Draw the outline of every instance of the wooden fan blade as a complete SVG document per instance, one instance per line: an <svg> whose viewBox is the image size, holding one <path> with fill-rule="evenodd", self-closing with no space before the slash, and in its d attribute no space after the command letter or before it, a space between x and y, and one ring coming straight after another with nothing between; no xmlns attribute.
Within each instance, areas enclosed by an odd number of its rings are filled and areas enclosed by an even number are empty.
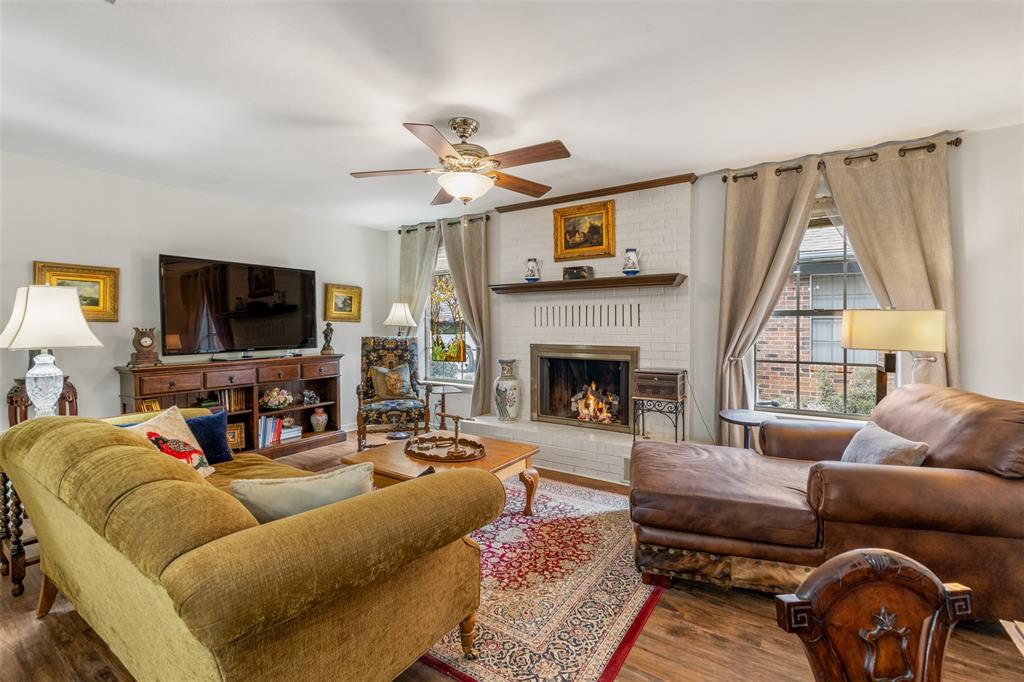
<svg viewBox="0 0 1024 682"><path fill-rule="evenodd" d="M431 202L431 205L440 205L449 203L454 200L454 197L447 192L444 188L441 188L437 194Z"/></svg>
<svg viewBox="0 0 1024 682"><path fill-rule="evenodd" d="M364 172L352 172L350 176L357 178L375 177L384 176L405 175L422 174L429 173L435 170L430 168L422 168L418 169L406 169L384 170Z"/></svg>
<svg viewBox="0 0 1024 682"><path fill-rule="evenodd" d="M499 187L527 195L533 197L540 197L550 191L551 187L515 176L495 171L486 174L495 179L495 184Z"/></svg>
<svg viewBox="0 0 1024 682"><path fill-rule="evenodd" d="M430 124L404 123L404 127L408 130L424 143L442 159L450 156L461 158L459 153L436 127Z"/></svg>
<svg viewBox="0 0 1024 682"><path fill-rule="evenodd" d="M561 141L556 140L512 150L493 155L488 158L498 161L501 169L551 160L570 157L570 153Z"/></svg>

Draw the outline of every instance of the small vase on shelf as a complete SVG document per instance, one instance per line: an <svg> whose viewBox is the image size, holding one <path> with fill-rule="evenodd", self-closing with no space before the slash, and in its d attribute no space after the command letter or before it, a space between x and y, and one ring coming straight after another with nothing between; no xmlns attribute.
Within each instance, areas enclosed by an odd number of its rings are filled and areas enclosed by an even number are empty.
<svg viewBox="0 0 1024 682"><path fill-rule="evenodd" d="M322 407L317 407L309 418L314 432L320 433L325 431L329 418Z"/></svg>
<svg viewBox="0 0 1024 682"><path fill-rule="evenodd" d="M517 418L519 403L519 382L515 373L515 359L499 360L501 368L500 375L495 381L494 387L496 411L499 421L514 422Z"/></svg>
<svg viewBox="0 0 1024 682"><path fill-rule="evenodd" d="M639 255L637 248L626 248L622 272L627 276L634 276L640 274Z"/></svg>
<svg viewBox="0 0 1024 682"><path fill-rule="evenodd" d="M537 258L528 258L526 262L526 269L524 278L526 282L532 283L540 280L540 267Z"/></svg>

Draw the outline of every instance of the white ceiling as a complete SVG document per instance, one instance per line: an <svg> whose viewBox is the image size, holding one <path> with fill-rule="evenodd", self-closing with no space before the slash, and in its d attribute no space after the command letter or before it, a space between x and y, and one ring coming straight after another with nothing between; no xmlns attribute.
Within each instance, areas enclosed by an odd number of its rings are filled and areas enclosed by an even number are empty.
<svg viewBox="0 0 1024 682"><path fill-rule="evenodd" d="M483 3L149 2L145 0L36 2L2 4L2 140L5 150L172 185L263 202L336 220L346 225L382 228L461 212L460 206L430 207L437 185L430 175L354 180L349 171L435 165L432 153L400 126L405 120L442 126L453 114L479 117L482 130L473 140L494 152L560 138L573 158L517 168L513 173L554 186L553 195L690 171L699 172L932 133L944 129L985 129L1024 121L1024 4L940 3ZM528 198L496 188L470 208L476 211Z"/></svg>

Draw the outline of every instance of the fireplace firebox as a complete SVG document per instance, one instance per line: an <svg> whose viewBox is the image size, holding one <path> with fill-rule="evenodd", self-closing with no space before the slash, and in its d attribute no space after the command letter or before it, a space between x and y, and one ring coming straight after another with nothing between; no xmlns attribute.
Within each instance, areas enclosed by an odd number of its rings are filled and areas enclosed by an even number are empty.
<svg viewBox="0 0 1024 682"><path fill-rule="evenodd" d="M632 402L629 396L631 371L637 367L639 348L595 345L545 345L533 344L531 348L531 420L627 432L632 430Z"/></svg>

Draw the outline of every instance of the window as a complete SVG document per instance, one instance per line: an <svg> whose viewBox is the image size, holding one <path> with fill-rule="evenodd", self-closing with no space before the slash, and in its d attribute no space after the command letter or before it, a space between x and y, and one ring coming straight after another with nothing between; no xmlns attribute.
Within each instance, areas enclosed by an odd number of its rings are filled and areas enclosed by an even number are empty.
<svg viewBox="0 0 1024 682"><path fill-rule="evenodd" d="M845 415L868 415L876 402L876 366L882 361L877 351L843 349L841 343L841 316L844 309L879 307L862 273L843 226L835 226L826 218L813 218L807 229L791 274L768 324L755 345L756 405L761 409Z"/></svg>
<svg viewBox="0 0 1024 682"><path fill-rule="evenodd" d="M432 288L425 308L421 341L425 354L426 378L430 380L472 383L475 377L477 353L475 344L465 325L455 292L443 245L439 250L435 265Z"/></svg>

